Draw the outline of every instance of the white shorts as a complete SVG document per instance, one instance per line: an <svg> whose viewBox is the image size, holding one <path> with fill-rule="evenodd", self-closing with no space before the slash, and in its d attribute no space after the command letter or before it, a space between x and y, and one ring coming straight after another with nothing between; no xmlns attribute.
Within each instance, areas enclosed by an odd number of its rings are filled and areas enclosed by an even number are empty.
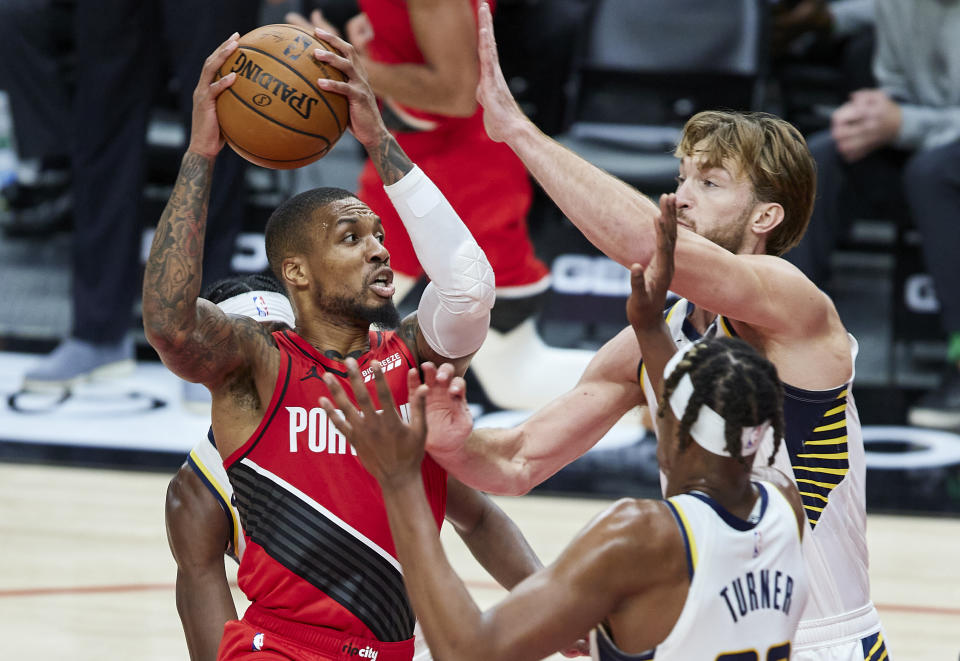
<svg viewBox="0 0 960 661"><path fill-rule="evenodd" d="M871 602L861 608L838 616L816 620L807 620L800 623L795 637L792 661L889 661L879 615Z"/></svg>

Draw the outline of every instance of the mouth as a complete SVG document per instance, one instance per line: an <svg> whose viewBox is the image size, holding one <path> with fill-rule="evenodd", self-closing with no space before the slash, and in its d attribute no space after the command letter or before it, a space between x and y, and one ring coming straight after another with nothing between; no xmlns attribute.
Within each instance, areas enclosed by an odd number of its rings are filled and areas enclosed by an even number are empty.
<svg viewBox="0 0 960 661"><path fill-rule="evenodd" d="M394 273L389 267L385 267L376 271L373 276L368 285L371 290L377 295L383 298L391 299L395 291L395 287L393 283Z"/></svg>

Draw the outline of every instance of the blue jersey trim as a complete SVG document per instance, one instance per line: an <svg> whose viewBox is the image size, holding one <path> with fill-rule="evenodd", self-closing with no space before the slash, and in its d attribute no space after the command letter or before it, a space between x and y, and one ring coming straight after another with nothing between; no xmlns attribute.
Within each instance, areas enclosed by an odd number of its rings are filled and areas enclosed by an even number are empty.
<svg viewBox="0 0 960 661"><path fill-rule="evenodd" d="M752 482L758 489L761 502L760 517L756 523L751 523L734 515L712 498L702 492L696 491L688 492L688 495L695 497L710 506L725 523L736 530L741 531L747 531L752 530L763 517L765 513L768 503L768 493L765 487L761 484L757 482Z"/></svg>
<svg viewBox="0 0 960 661"><path fill-rule="evenodd" d="M682 536L685 548L685 553L688 572L689 577L692 583L694 572L694 564L689 540L685 525L675 505L668 500L664 500L675 519Z"/></svg>

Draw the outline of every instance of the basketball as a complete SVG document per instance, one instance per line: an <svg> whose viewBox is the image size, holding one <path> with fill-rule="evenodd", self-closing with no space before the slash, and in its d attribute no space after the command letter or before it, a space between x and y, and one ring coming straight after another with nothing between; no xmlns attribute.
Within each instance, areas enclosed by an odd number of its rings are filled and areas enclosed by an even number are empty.
<svg viewBox="0 0 960 661"><path fill-rule="evenodd" d="M342 135L348 124L348 103L345 96L320 90L315 81L322 77L342 81L346 79L342 72L316 60L313 53L316 48L333 49L308 31L293 25L275 24L260 27L242 36L236 49L218 71L218 78L236 72L236 81L217 98L217 112L222 134L234 151L252 163L272 169L292 169L314 162L325 155Z"/></svg>

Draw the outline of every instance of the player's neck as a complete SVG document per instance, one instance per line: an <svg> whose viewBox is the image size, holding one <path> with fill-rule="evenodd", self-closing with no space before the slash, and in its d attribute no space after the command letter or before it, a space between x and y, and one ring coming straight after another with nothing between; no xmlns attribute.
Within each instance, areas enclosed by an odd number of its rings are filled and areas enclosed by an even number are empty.
<svg viewBox="0 0 960 661"><path fill-rule="evenodd" d="M327 317L322 319L314 319L309 322L301 323L299 319L295 331L319 352L331 358L342 361L349 357L356 357L369 350L369 323L362 320L351 320Z"/></svg>
<svg viewBox="0 0 960 661"><path fill-rule="evenodd" d="M756 500L757 494L750 480L749 469L735 459L716 456L694 444L686 449L687 455L678 471L673 471L669 477L670 481L669 490L672 494L687 493L691 491L699 491L710 497L736 516L746 519Z"/></svg>

